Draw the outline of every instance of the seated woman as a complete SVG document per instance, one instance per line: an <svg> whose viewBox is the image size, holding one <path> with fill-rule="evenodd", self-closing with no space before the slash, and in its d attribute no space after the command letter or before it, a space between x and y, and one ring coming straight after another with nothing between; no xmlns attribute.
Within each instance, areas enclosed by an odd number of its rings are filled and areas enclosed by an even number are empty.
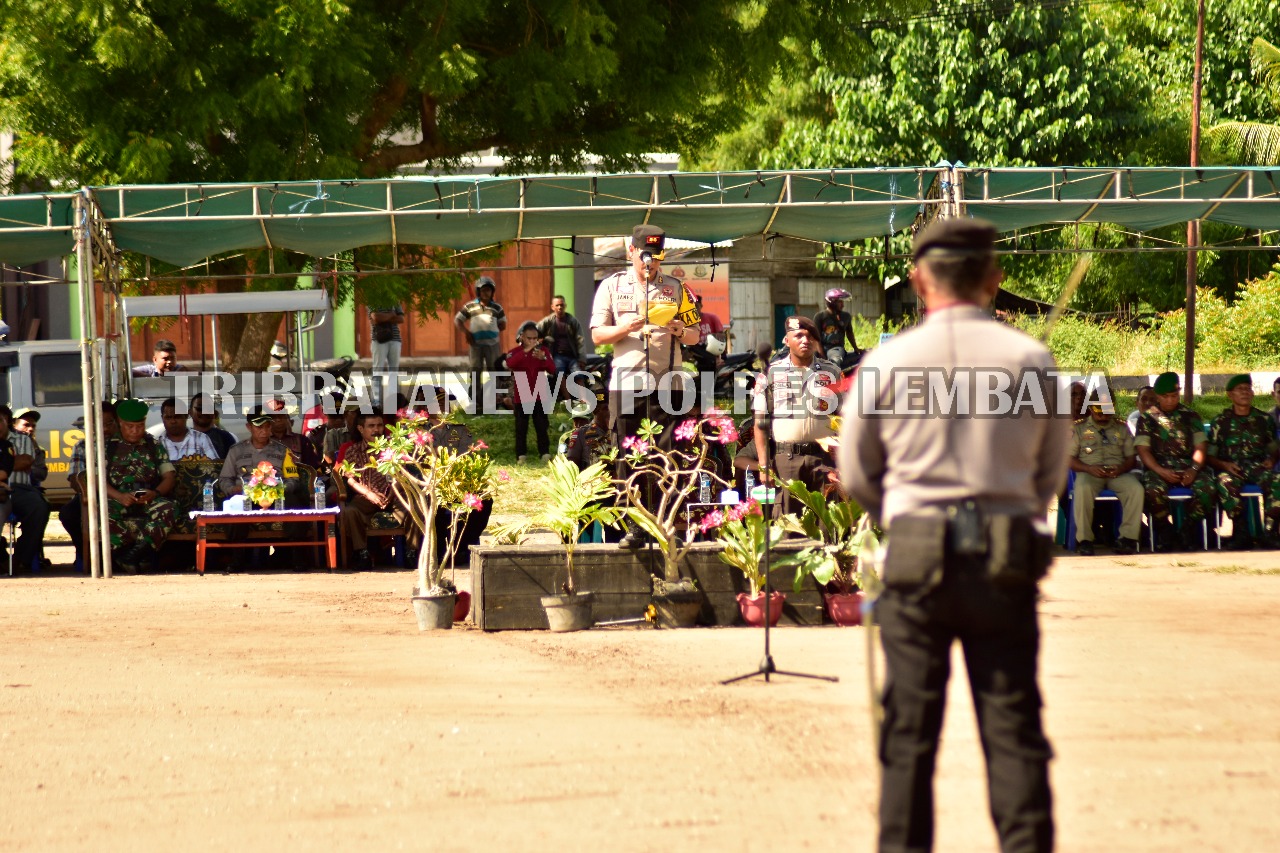
<svg viewBox="0 0 1280 853"><path fill-rule="evenodd" d="M175 485L176 473L167 453L156 440L146 432L147 404L138 400L123 400L116 407L120 437L109 440L105 448L105 478L108 501L108 523L113 560L124 574L136 574L139 568L147 563L165 541L176 522L176 504L168 498Z"/></svg>

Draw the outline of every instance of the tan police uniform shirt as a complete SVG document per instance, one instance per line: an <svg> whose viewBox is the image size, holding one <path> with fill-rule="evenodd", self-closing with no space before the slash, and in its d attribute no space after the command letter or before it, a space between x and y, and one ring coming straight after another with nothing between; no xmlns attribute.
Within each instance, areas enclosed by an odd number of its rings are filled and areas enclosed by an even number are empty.
<svg viewBox="0 0 1280 853"><path fill-rule="evenodd" d="M839 468L841 486L883 525L890 525L894 517L907 513L942 514L946 507L971 497L989 512L1041 515L1066 481L1070 418L1043 413L1058 411L1054 360L1045 346L1023 333L998 322L976 305L958 305L929 312L922 324L880 345L865 357L842 411ZM920 413L919 394L912 397L911 384L930 371L947 374L958 367L1007 371L1014 383L1027 382L1026 392L1042 394L1046 408L1038 413L1028 404L1017 415L978 416L957 414L958 406L943 401L931 412Z"/></svg>
<svg viewBox="0 0 1280 853"><path fill-rule="evenodd" d="M646 310L646 289L632 268L604 279L596 291L591 318L591 327L624 325ZM630 333L614 344L610 387L616 390L621 388L619 380L646 371L645 340L643 330ZM677 339L663 326L653 331L650 337L648 372L657 380L670 371L680 369L683 361ZM663 275L648 285L648 304L670 302L679 307L683 284L674 277Z"/></svg>
<svg viewBox="0 0 1280 853"><path fill-rule="evenodd" d="M1134 440L1125 423L1114 419L1104 426L1100 426L1090 417L1084 421L1073 425L1069 445L1068 456L1079 459L1083 464L1117 468L1129 458L1135 455Z"/></svg>
<svg viewBox="0 0 1280 853"><path fill-rule="evenodd" d="M753 410L758 417L772 414L772 436L776 442L812 442L835 435L829 419L837 413L839 401L831 388L838 380L840 372L831 362L815 357L809 367L797 366L789 356L769 365L767 371L758 378L753 401Z"/></svg>

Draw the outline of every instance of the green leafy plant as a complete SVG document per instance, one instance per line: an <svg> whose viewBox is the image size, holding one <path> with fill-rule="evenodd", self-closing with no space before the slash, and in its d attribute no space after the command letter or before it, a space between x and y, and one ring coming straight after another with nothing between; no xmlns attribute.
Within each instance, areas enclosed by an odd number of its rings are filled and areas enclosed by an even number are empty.
<svg viewBox="0 0 1280 853"><path fill-rule="evenodd" d="M549 530L559 536L565 547L566 582L561 586L564 594L573 595L576 589L573 573L575 548L581 533L595 523L610 525L617 523L622 511L611 504L617 493L603 462L597 462L581 470L562 455L551 460L548 471L542 479L544 498L541 511L518 522L496 526L493 532L499 542L519 542L533 530Z"/></svg>
<svg viewBox="0 0 1280 853"><path fill-rule="evenodd" d="M779 559L777 566L795 566L794 590L800 591L804 578L811 574L820 585L834 583L839 593L847 594L857 590L870 591L876 580L874 572L860 557L864 549L873 549L878 546L878 538L868 518L854 501L828 501L821 493L809 490L802 482L792 480L785 487L804 508L800 517L792 515L784 516L780 523L785 530L802 534L822 544Z"/></svg>
<svg viewBox="0 0 1280 853"><path fill-rule="evenodd" d="M741 571L748 582L750 596L755 597L765 588L766 576L761 564L769 550L776 548L785 534L785 528L779 524L771 524L764 518L759 504L750 499L724 511L716 510L709 514L701 524L704 533L714 532L715 537L725 545L718 556L725 563Z"/></svg>

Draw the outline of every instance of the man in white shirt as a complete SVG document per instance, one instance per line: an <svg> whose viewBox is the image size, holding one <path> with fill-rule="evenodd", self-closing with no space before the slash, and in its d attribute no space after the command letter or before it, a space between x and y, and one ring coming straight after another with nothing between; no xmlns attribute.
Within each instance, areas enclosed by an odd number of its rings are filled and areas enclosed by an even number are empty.
<svg viewBox="0 0 1280 853"><path fill-rule="evenodd" d="M161 404L161 414L164 432L160 438L171 462L186 458L204 458L216 461L221 458L208 435L188 427L188 413L176 413L176 400L170 397Z"/></svg>

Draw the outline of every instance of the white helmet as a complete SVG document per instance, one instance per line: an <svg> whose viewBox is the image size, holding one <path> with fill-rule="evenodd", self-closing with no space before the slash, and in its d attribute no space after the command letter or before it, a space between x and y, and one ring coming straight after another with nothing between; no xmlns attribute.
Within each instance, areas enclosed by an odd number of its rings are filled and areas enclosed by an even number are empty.
<svg viewBox="0 0 1280 853"><path fill-rule="evenodd" d="M705 345L705 349L710 355L717 356L721 355L725 350L725 342L712 335L708 335Z"/></svg>

